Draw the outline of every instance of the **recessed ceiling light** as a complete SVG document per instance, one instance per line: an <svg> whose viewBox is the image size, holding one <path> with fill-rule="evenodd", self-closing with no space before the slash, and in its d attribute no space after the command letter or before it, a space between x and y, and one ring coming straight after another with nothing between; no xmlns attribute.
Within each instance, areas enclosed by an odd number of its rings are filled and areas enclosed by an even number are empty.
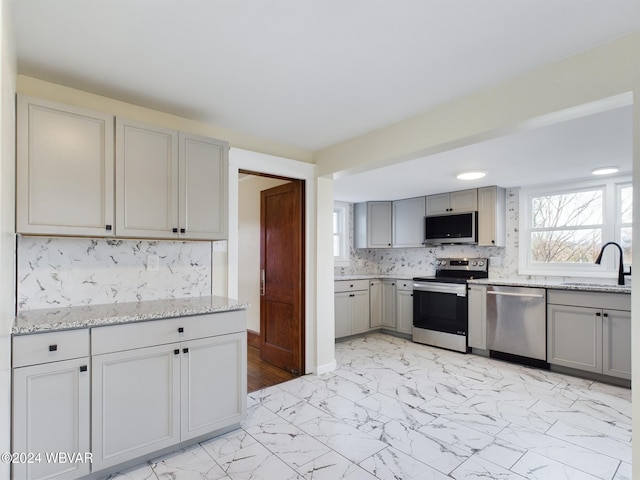
<svg viewBox="0 0 640 480"><path fill-rule="evenodd" d="M591 173L594 175L606 175L616 173L619 171L619 167L615 166L611 166L607 167L601 167L593 169Z"/></svg>
<svg viewBox="0 0 640 480"><path fill-rule="evenodd" d="M483 178L487 173L483 171L464 171L466 172L461 172L457 174L456 173L456 178L462 180L475 180L481 178Z"/></svg>

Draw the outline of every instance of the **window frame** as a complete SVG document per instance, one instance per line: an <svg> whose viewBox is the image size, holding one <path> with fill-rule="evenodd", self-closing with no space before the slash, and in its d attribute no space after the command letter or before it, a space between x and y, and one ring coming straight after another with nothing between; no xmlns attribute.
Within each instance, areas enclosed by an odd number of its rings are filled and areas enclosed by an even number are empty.
<svg viewBox="0 0 640 480"><path fill-rule="evenodd" d="M583 180L533 186L529 187L521 187L519 195L519 265L518 274L523 275L577 277L609 278L617 276L618 254L615 249L608 249L600 266L594 263L555 263L533 262L531 252L531 232L536 229L531 228L532 209L532 199L536 197L565 194L600 188L603 190L603 208L602 245L609 241L620 243L620 197L619 193L622 186L633 186L631 175L622 175L613 177Z"/></svg>
<svg viewBox="0 0 640 480"><path fill-rule="evenodd" d="M334 267L345 267L350 265L349 242L350 220L349 222L350 208L350 204L346 202L334 201L333 214L334 215L338 213L342 231L337 233L334 231L332 236L338 235L340 239L339 242L341 255L334 255ZM333 216L332 218L332 224L333 222Z"/></svg>

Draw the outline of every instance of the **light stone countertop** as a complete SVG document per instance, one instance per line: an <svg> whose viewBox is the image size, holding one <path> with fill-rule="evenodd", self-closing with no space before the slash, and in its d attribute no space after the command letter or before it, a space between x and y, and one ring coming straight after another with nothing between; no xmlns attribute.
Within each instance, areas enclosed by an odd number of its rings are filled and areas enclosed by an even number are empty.
<svg viewBox="0 0 640 480"><path fill-rule="evenodd" d="M530 280L518 278L509 278L507 279L479 279L469 280L468 283L473 284L524 287L532 287L565 290L631 294L631 285L619 286L614 284L610 284L593 282L556 282L550 281ZM334 281L385 279L411 280L415 277L422 276L429 276L417 274L413 276L405 275L371 274L361 274L359 275L349 275L335 276Z"/></svg>
<svg viewBox="0 0 640 480"><path fill-rule="evenodd" d="M406 275L399 275L377 274L360 274L358 275L349 275L335 276L334 281L364 280L383 279L411 280L417 276L428 276L426 275L416 275L412 276Z"/></svg>
<svg viewBox="0 0 640 480"><path fill-rule="evenodd" d="M11 331L12 335L16 335L118 324L177 317L241 310L248 308L248 304L239 303L237 300L216 296L196 297L111 304L93 305L32 310L19 313L15 319Z"/></svg>
<svg viewBox="0 0 640 480"><path fill-rule="evenodd" d="M631 286L621 286L613 284L608 284L592 282L557 282L520 279L517 278L513 279L476 279L467 281L470 284L491 285L502 286L529 287L577 291L583 291L631 294Z"/></svg>

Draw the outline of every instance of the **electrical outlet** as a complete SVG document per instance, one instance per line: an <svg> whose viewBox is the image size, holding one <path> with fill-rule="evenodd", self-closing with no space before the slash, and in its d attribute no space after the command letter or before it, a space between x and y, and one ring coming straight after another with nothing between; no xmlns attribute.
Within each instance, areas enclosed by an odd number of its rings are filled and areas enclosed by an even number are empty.
<svg viewBox="0 0 640 480"><path fill-rule="evenodd" d="M147 258L147 262L146 267L148 271L159 271L159 256L155 255L148 255Z"/></svg>

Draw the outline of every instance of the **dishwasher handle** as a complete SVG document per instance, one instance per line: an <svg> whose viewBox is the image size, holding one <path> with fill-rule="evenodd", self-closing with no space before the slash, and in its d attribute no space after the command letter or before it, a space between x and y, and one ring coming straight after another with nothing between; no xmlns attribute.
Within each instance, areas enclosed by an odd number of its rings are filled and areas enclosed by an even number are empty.
<svg viewBox="0 0 640 480"><path fill-rule="evenodd" d="M486 292L487 294L505 296L521 297L536 298L544 298L544 295L540 294L534 294L518 293L508 292L494 291L490 290Z"/></svg>

